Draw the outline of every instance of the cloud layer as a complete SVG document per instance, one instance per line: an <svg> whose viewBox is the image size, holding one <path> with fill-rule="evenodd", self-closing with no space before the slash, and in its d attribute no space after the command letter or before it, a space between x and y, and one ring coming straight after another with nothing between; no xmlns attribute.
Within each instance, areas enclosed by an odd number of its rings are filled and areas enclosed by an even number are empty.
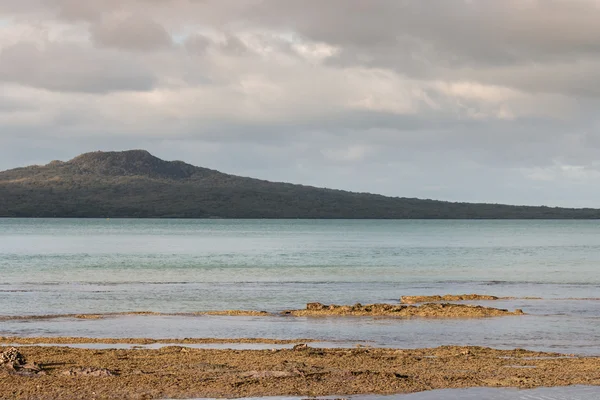
<svg viewBox="0 0 600 400"><path fill-rule="evenodd" d="M177 159L242 175L392 195L455 200L600 207L600 131L600 40L600 3L596 0L429 0L333 0L325 1L238 0L6 0L0 7L0 169L73 157L81 152L102 149L145 148L162 158Z"/></svg>

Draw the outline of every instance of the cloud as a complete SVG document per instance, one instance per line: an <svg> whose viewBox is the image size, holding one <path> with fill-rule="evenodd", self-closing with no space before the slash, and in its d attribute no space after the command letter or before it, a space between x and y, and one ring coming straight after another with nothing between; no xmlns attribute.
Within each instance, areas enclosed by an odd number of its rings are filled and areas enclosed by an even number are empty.
<svg viewBox="0 0 600 400"><path fill-rule="evenodd" d="M105 93L113 91L130 90L142 91L151 89L155 82L155 77L145 66L131 57L104 51L95 51L77 44L48 42L42 45L30 42L21 42L5 48L0 52L0 80L54 91L94 93Z"/></svg>
<svg viewBox="0 0 600 400"><path fill-rule="evenodd" d="M278 0L8 0L0 3L0 169L55 158L69 158L85 150L146 148L165 158L180 159L233 173L354 190L445 199L521 203L592 204L600 193L596 190L600 140L600 84L600 4L595 0L431 0L376 0L282 1Z"/></svg>
<svg viewBox="0 0 600 400"><path fill-rule="evenodd" d="M559 0L539 1L454 1L436 0L428 2L384 0L373 3L357 0L335 0L331 1L284 2L274 0L262 2L250 12L256 23L285 29L291 27L299 34L312 40L322 41L340 47L340 53L329 62L338 65L356 65L390 68L419 78L446 77L463 80L471 78L474 73L487 83L513 86L515 89L544 91L544 84L549 86L548 91L566 93L583 88L578 77L594 70L599 60L600 43L597 39L600 35L600 9L597 2L589 0L563 1ZM553 84L551 76L558 80L559 84ZM536 77L534 85L526 84Z"/></svg>
<svg viewBox="0 0 600 400"><path fill-rule="evenodd" d="M111 18L104 18L93 25L90 30L93 43L98 46L128 50L137 50L146 51L167 48L173 45L171 37L161 25L152 20L130 16L123 17L118 16Z"/></svg>

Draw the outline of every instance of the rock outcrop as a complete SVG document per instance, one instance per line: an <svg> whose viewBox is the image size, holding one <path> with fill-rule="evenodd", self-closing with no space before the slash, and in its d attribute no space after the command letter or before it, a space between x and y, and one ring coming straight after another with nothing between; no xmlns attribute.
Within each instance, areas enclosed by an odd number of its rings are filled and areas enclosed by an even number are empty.
<svg viewBox="0 0 600 400"><path fill-rule="evenodd" d="M451 295L447 295L413 296L402 296L399 301L404 304L428 303L429 302L454 301L492 300L498 300L502 298L494 296L489 295L473 294L467 294Z"/></svg>
<svg viewBox="0 0 600 400"><path fill-rule="evenodd" d="M352 305L327 305L320 303L308 303L305 310L288 310L283 312L284 315L301 316L378 316L401 317L450 318L474 318L519 315L524 315L523 311L519 309L511 312L505 309L500 309L475 305L443 303L429 303L418 306L406 305L380 304L373 304L363 305L359 303Z"/></svg>
<svg viewBox="0 0 600 400"><path fill-rule="evenodd" d="M22 353L18 351L15 347L11 347L5 351L0 354L0 366L6 370L10 373L13 373L26 376L30 375L45 374L38 365L34 363L28 363L26 359Z"/></svg>

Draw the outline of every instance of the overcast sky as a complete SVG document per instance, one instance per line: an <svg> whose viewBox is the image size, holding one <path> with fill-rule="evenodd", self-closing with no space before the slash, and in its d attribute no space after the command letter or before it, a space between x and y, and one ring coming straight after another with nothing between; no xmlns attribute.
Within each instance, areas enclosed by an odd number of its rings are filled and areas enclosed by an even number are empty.
<svg viewBox="0 0 600 400"><path fill-rule="evenodd" d="M399 196L465 201L600 207L600 0L31 0L0 0L0 170L59 159L67 160L85 151L142 148L165 160L175 159L244 176Z"/></svg>

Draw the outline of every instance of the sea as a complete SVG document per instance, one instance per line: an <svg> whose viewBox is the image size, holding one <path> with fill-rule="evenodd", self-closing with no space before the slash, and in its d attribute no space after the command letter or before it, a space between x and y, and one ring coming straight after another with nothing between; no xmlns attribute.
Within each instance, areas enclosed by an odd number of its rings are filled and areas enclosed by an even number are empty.
<svg viewBox="0 0 600 400"><path fill-rule="evenodd" d="M363 346L415 348L449 345L475 345L506 349L521 348L570 354L600 356L600 221L546 220L321 220L123 219L0 219L0 336L51 336L182 338L239 338L316 339L324 346ZM366 318L310 318L276 315L282 310L304 308L307 302L334 304L399 303L400 296L465 293L489 294L510 299L475 304L525 311L523 316L463 320ZM275 313L270 317L192 315L197 311L256 310ZM80 319L73 314L125 313L98 319ZM139 315L127 313L152 310L160 315Z"/></svg>

